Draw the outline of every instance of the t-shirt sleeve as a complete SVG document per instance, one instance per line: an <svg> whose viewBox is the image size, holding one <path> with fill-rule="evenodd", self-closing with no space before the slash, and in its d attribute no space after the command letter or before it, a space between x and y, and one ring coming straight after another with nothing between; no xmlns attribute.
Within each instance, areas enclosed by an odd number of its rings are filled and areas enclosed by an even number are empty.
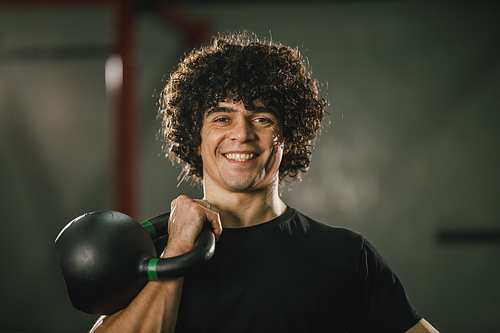
<svg viewBox="0 0 500 333"><path fill-rule="evenodd" d="M422 318L409 302L404 289L400 281L394 272L390 268L387 263L369 242L363 239L359 260L358 275L359 299L361 307L360 310L361 319L360 332L381 333L403 333L413 326Z"/></svg>

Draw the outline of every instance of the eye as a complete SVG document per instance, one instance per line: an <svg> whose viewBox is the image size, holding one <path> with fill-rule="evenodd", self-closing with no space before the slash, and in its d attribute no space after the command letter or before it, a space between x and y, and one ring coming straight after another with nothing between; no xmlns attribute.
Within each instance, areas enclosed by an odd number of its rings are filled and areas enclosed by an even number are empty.
<svg viewBox="0 0 500 333"><path fill-rule="evenodd" d="M269 117L259 116L253 119L254 122L259 124L260 125L272 125L274 123L273 119Z"/></svg>
<svg viewBox="0 0 500 333"><path fill-rule="evenodd" d="M229 118L225 117L216 117L218 118L214 118L213 122L218 122L222 123L230 121L229 120Z"/></svg>

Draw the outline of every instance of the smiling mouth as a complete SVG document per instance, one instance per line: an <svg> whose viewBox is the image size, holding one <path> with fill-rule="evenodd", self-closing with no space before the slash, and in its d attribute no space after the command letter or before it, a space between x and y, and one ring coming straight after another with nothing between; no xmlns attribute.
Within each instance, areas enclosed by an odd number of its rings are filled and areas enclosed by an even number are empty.
<svg viewBox="0 0 500 333"><path fill-rule="evenodd" d="M258 156L256 155L258 154L240 154L233 153L229 154L225 154L225 157L231 160L242 162L253 159Z"/></svg>

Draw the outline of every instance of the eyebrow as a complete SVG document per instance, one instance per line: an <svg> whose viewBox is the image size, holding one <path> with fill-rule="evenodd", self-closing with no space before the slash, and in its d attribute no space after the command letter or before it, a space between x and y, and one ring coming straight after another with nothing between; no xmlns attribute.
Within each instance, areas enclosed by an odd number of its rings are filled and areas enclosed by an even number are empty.
<svg viewBox="0 0 500 333"><path fill-rule="evenodd" d="M221 113L235 113L238 111L235 109L230 107L226 107L218 106L208 111L205 117L207 118L212 115L214 114ZM278 113L273 109L265 107L256 107L255 109L249 110L248 111L252 113L265 113L269 114L273 116L277 119L279 120Z"/></svg>

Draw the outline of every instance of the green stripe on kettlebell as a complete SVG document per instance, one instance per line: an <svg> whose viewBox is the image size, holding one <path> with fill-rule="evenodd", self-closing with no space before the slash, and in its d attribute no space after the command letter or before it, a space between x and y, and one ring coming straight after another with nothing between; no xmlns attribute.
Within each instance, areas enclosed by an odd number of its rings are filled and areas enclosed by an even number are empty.
<svg viewBox="0 0 500 333"><path fill-rule="evenodd" d="M149 221L144 221L146 222L142 222L141 224L147 231L152 239L156 239L157 237L157 233L154 227Z"/></svg>
<svg viewBox="0 0 500 333"><path fill-rule="evenodd" d="M148 264L148 271L147 269L148 276L150 280L159 280L156 269L157 269L157 261L158 263L159 259L151 259Z"/></svg>

